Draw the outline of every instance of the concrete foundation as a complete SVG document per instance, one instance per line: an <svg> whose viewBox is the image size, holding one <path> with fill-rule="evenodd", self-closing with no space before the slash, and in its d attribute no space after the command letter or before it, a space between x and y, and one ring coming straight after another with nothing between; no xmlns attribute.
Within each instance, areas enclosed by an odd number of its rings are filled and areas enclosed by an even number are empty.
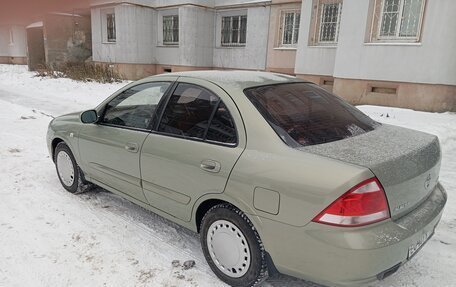
<svg viewBox="0 0 456 287"><path fill-rule="evenodd" d="M171 65L149 64L136 64L116 63L112 63L94 62L97 64L104 64L114 68L124 79L133 80L138 80L153 75L171 72L177 72L197 70L209 70L213 68L209 67L199 67L189 66Z"/></svg>
<svg viewBox="0 0 456 287"><path fill-rule="evenodd" d="M450 85L427 84L381 81L359 80L335 78L333 92L355 105L361 105L365 104L387 106L391 106L431 112L440 112L451 111L456 112L456 86Z"/></svg>
<svg viewBox="0 0 456 287"><path fill-rule="evenodd" d="M318 75L309 75L298 74L296 77L307 81L315 83L319 85L330 92L333 92L334 78L330 76Z"/></svg>
<svg viewBox="0 0 456 287"><path fill-rule="evenodd" d="M355 105L375 105L397 107L423 111L436 112L456 111L456 86L450 85L429 84L383 81L335 78L327 76L315 75L297 75L297 77L317 84L350 102Z"/></svg>
<svg viewBox="0 0 456 287"><path fill-rule="evenodd" d="M272 67L268 67L266 70L266 71L274 73L278 73L291 75L295 75L294 72L294 68L282 68Z"/></svg>
<svg viewBox="0 0 456 287"><path fill-rule="evenodd" d="M27 57L14 57L4 56L0 56L0 64L12 64L23 65L27 64Z"/></svg>

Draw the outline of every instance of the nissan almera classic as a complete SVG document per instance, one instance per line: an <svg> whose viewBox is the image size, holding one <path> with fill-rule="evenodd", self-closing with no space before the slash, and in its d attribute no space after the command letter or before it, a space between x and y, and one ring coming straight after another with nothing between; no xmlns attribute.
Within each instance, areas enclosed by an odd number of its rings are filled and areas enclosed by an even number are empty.
<svg viewBox="0 0 456 287"><path fill-rule="evenodd" d="M233 286L257 286L274 271L330 286L354 286L388 276L414 256L433 234L446 202L446 193L438 181L441 158L439 142L436 136L403 128L377 123L351 105L313 84L289 76L260 72L222 71L201 71L159 75L132 83L114 94L93 110L61 116L51 122L47 136L48 145L62 186L71 193L78 193L90 183L102 187L200 234L203 252L213 272L223 281Z"/></svg>

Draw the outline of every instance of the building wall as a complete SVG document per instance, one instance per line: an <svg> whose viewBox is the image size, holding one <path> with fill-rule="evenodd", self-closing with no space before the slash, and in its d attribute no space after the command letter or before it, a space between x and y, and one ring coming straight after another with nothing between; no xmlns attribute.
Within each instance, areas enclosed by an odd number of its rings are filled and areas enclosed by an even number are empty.
<svg viewBox="0 0 456 287"><path fill-rule="evenodd" d="M155 64L155 60L154 55L156 43L156 34L154 29L151 28L155 26L156 12L152 9L133 5L123 4L121 5L92 8L91 13L92 20L93 60L97 62L137 64ZM103 17L107 11L115 10L116 24L116 42L111 43L106 41L103 37L103 33L106 28L103 23Z"/></svg>
<svg viewBox="0 0 456 287"><path fill-rule="evenodd" d="M91 11L92 19L93 61L100 63L110 63L128 78L135 79L155 73L196 69L209 69L216 68L263 70L266 68L266 58L269 15L269 6L253 4L248 7L237 8L232 6L240 1L219 1L221 6L228 8L218 9L214 1L184 1L180 0L166 1L147 1L134 1L137 5L130 3L118 3L102 5L102 1L93 2ZM247 27L247 42L245 47L221 47L221 15L235 14L239 12L248 14ZM179 14L179 45L164 45L162 39L162 16ZM104 22L105 14L115 12L117 38L115 43L107 43L103 34L106 28Z"/></svg>
<svg viewBox="0 0 456 287"><path fill-rule="evenodd" d="M456 33L452 30L456 25L456 19L451 11L456 10L456 2L451 0L427 0L426 5L420 42L403 44L399 43L365 43L366 37L369 32L369 27L366 22L369 17L369 1L344 0L339 39L334 72L334 92L355 104L369 104L402 107L435 112L450 111L456 111L456 58L454 57L456 49ZM355 29L362 26L364 29Z"/></svg>
<svg viewBox="0 0 456 287"><path fill-rule="evenodd" d="M213 29L214 25L214 17L213 10L209 8L198 7L194 6L181 6L181 7L170 9L159 9L155 27L159 27L155 30L158 36L156 59L157 64L167 65L203 67L212 67L212 62L214 35ZM179 14L179 44L175 46L167 45L163 45L162 40L162 15Z"/></svg>
<svg viewBox="0 0 456 287"><path fill-rule="evenodd" d="M0 25L0 63L5 64L26 64L27 44L25 27L18 25ZM13 34L13 39L10 39L10 29Z"/></svg>
<svg viewBox="0 0 456 287"><path fill-rule="evenodd" d="M44 42L43 25L35 27L27 27L27 34L28 56L27 63L30 71L34 71L38 69L43 66L46 62L45 53Z"/></svg>
<svg viewBox="0 0 456 287"><path fill-rule="evenodd" d="M453 14L456 10L456 0L427 0L420 43L412 44L401 44L365 43L369 5L369 1L344 0L338 46L334 72L334 77L340 78L406 82L411 83L456 85L456 34L455 30L456 24L456 18Z"/></svg>
<svg viewBox="0 0 456 287"><path fill-rule="evenodd" d="M312 13L314 9L312 0L304 0L302 4L301 15L301 25L299 33L299 40L296 58L295 71L296 75L316 75L333 76L336 58L337 46L313 46L309 45L309 36L312 19ZM346 10L344 6L342 13ZM368 0L364 0L359 2L364 2Z"/></svg>
<svg viewBox="0 0 456 287"><path fill-rule="evenodd" d="M266 69L266 60L269 22L270 6L257 6L255 7L238 8L227 10L217 10L215 17L215 46L213 56L213 66L217 68L262 70ZM247 36L245 47L221 47L221 21L223 16L242 15L247 14Z"/></svg>
<svg viewBox="0 0 456 287"><path fill-rule="evenodd" d="M319 46L312 44L315 24L314 18L318 18L316 0L275 0L269 1L211 0L132 0L136 5L117 0L112 4L102 4L103 0L97 0L100 5L92 8L94 48L93 61L112 64L129 78L134 79L157 73L198 69L234 69L265 70L290 74L314 82L356 104L375 104L435 111L455 110L456 84L456 35L453 30L456 25L456 17L451 16L456 7L456 2L452 0L427 0L420 43L366 43L370 29L371 9L374 0L344 0L337 45ZM222 16L247 15L247 39L245 47L221 47L221 22ZM296 49L282 49L278 48L281 10L301 8L299 39ZM162 16L179 14L179 45L169 46L162 43ZM117 26L117 40L115 44L103 42L103 9L115 9Z"/></svg>
<svg viewBox="0 0 456 287"><path fill-rule="evenodd" d="M207 68L212 67L213 26L214 18L211 9L191 5L161 9L161 8L152 9L147 7L128 4L92 8L93 59L95 62L106 63L112 63L126 78L136 79L150 75L167 71L176 71L189 70L193 67ZM179 45L163 45L162 36L162 16L179 14ZM104 26L103 18L106 11L115 11L116 19L116 43L109 43L103 39ZM186 29L183 27L191 27Z"/></svg>
<svg viewBox="0 0 456 287"><path fill-rule="evenodd" d="M57 65L66 62L82 62L91 57L92 51L91 26L90 17L65 14L56 14L47 14L44 19L44 42L46 62L49 65Z"/></svg>
<svg viewBox="0 0 456 287"><path fill-rule="evenodd" d="M295 71L298 77L317 83L354 104L369 104L402 107L430 111L456 111L456 60L454 52L456 48L456 34L453 30L456 25L456 18L452 15L456 8L456 1L448 0L427 0L426 3L420 41L416 43L390 43L368 42L371 26L373 1L344 0L343 5L337 46L331 47L311 46L309 34L311 30L313 5L316 1L303 1L300 34Z"/></svg>
<svg viewBox="0 0 456 287"><path fill-rule="evenodd" d="M267 65L266 70L269 71L290 74L294 74L296 58L296 47L291 48L281 47L279 45L282 35L280 28L282 23L281 15L282 11L291 10L301 10L301 6L302 4L300 0L291 1L287 0L273 0L270 13L267 59Z"/></svg>

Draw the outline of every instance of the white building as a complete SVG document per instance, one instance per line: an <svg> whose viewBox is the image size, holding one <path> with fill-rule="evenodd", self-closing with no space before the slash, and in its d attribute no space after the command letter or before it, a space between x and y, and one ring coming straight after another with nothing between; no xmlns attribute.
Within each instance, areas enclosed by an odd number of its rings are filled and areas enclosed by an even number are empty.
<svg viewBox="0 0 456 287"><path fill-rule="evenodd" d="M27 50L26 31L24 26L18 25L4 24L0 24L0 64L27 64Z"/></svg>
<svg viewBox="0 0 456 287"><path fill-rule="evenodd" d="M330 89L336 94L356 104L373 104L411 108L421 110L437 111L456 110L456 16L456 0L306 0L302 6L302 26L297 54L295 72L299 77L313 81Z"/></svg>
<svg viewBox="0 0 456 287"><path fill-rule="evenodd" d="M288 73L317 83L355 104L379 104L434 111L456 110L456 17L452 17L456 9L456 0L302 0L230 0L226 1L214 0L144 0L116 1L94 0L91 7L92 21L93 61L112 64L128 78L135 79L158 73L199 69L236 69L265 70Z"/></svg>
<svg viewBox="0 0 456 287"><path fill-rule="evenodd" d="M269 1L259 1L249 4L242 4L248 1L210 1L206 0L180 1L169 1L152 0L148 1L134 1L127 3L120 1L108 5L101 2L92 2L92 21L93 61L98 62L115 64L119 71L129 78L140 78L147 75L172 71L218 68L264 70L266 66L266 58L269 16L269 6L265 5Z"/></svg>

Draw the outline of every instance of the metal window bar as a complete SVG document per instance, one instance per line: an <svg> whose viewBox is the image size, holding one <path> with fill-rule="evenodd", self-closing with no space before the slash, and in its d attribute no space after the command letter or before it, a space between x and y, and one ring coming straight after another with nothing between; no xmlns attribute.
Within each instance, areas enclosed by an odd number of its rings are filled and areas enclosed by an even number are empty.
<svg viewBox="0 0 456 287"><path fill-rule="evenodd" d="M163 16L163 44L168 45L177 45L179 42L179 19L178 15L174 15L170 16Z"/></svg>
<svg viewBox="0 0 456 287"><path fill-rule="evenodd" d="M300 11L299 13L295 13L294 25L293 36L293 44L296 45L297 45L299 37L300 19L301 15Z"/></svg>
<svg viewBox="0 0 456 287"><path fill-rule="evenodd" d="M14 32L13 27L10 27L9 30L9 43L10 45L14 45Z"/></svg>
<svg viewBox="0 0 456 287"><path fill-rule="evenodd" d="M246 42L247 20L247 16L232 16L222 17L221 42L221 46L245 46Z"/></svg>
<svg viewBox="0 0 456 287"><path fill-rule="evenodd" d="M417 40L421 29L421 25L424 6L424 0L382 0L379 25L378 30L378 39L384 39L399 40L403 39L407 40Z"/></svg>
<svg viewBox="0 0 456 287"><path fill-rule="evenodd" d="M342 9L342 2L337 2L333 3L321 3L320 21L318 42L324 44L336 44L338 41L339 30L340 24L340 17Z"/></svg>
<svg viewBox="0 0 456 287"><path fill-rule="evenodd" d="M287 12L282 12L282 22L281 20L282 25L281 46L285 46L285 47L289 46L293 47L297 45L299 33L300 17L300 12L293 11L289 11Z"/></svg>
<svg viewBox="0 0 456 287"><path fill-rule="evenodd" d="M107 25L107 41L110 42L116 42L116 29L115 18L115 14L108 14L106 15Z"/></svg>

